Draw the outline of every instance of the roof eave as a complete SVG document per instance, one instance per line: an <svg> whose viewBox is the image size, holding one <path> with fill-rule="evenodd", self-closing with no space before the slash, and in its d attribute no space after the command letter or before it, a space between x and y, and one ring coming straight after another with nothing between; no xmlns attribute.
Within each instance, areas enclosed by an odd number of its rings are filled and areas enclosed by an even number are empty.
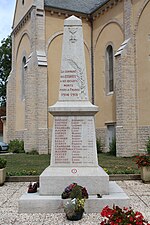
<svg viewBox="0 0 150 225"><path fill-rule="evenodd" d="M71 10L63 8L65 9L63 9L58 7L54 7L45 5L45 7L44 8L48 11L60 12L65 14L69 14L67 15L72 14L78 14L78 15L86 17L90 15L90 13L86 13L81 11Z"/></svg>

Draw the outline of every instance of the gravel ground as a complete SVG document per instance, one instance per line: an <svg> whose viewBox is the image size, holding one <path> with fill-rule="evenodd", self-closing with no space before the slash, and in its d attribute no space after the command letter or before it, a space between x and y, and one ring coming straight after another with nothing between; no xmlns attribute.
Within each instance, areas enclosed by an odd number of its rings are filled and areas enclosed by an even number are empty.
<svg viewBox="0 0 150 225"><path fill-rule="evenodd" d="M84 214L83 218L79 221L73 222L67 220L64 213L56 214L42 214L38 213L32 214L18 214L18 200L23 193L27 191L28 183L22 182L6 182L4 186L0 187L0 225L69 225L73 224L86 225L98 225L102 219L100 213ZM140 180L136 181L116 181L124 190L130 198L130 204L132 208L136 211L140 211L144 215L145 219L150 220L150 184L144 184Z"/></svg>

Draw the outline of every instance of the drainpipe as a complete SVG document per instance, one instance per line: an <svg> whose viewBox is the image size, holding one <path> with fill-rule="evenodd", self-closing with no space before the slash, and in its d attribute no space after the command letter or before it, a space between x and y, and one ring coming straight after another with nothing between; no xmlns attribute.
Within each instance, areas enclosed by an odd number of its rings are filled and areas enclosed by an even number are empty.
<svg viewBox="0 0 150 225"><path fill-rule="evenodd" d="M91 78L92 92L92 104L94 104L94 57L93 42L93 18L94 17L90 16L91 31Z"/></svg>

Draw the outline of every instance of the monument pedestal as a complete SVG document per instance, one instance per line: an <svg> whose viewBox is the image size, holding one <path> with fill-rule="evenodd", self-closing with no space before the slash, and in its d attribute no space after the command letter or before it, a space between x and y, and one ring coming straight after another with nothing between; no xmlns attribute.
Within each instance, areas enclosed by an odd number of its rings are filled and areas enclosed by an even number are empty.
<svg viewBox="0 0 150 225"><path fill-rule="evenodd" d="M86 187L87 190L90 195L94 195L98 194L102 195L103 194L109 194L109 177L102 168L98 166L96 167L66 167L68 168L64 167L59 168L50 166L41 174L40 179L40 192L39 190L40 195L45 195L49 196L50 195L52 196L59 195L63 192L65 187L72 183L77 183L82 186Z"/></svg>
<svg viewBox="0 0 150 225"><path fill-rule="evenodd" d="M49 111L54 117L54 121L52 137L52 144L51 165L41 174L40 179L40 195L60 195L65 187L72 183L76 183L87 188L89 194L94 195L98 194L102 195L105 194L109 194L109 177L106 173L98 164L97 157L95 128L94 117L98 110L97 106L92 105L89 101L85 101L63 102L59 101L53 106L49 107Z"/></svg>

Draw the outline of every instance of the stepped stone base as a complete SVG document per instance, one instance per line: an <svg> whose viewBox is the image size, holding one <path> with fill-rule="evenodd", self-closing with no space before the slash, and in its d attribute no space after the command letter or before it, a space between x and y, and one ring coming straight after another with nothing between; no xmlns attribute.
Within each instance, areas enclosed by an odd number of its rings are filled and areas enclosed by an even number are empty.
<svg viewBox="0 0 150 225"><path fill-rule="evenodd" d="M76 183L87 188L89 195L94 195L98 193L101 194L109 194L109 177L107 173L99 166L87 167L60 167L56 167L48 166L43 172L40 176L40 195L46 195L53 196L53 195L57 196L61 194L64 190L65 187L72 183Z"/></svg>
<svg viewBox="0 0 150 225"><path fill-rule="evenodd" d="M43 196L39 195L39 192L32 194L27 193L23 194L19 201L19 213L63 213L64 211L63 206L63 202L67 200L65 199L66 200L61 199L61 196ZM102 198L97 198L97 196L95 195L91 195L90 194L89 199L86 200L85 205L85 212L88 213L100 213L103 208L107 205L111 206L112 208L113 204L117 205L121 207L128 207L129 205L129 198L119 186L114 181L110 181L109 184L109 195L103 195Z"/></svg>

